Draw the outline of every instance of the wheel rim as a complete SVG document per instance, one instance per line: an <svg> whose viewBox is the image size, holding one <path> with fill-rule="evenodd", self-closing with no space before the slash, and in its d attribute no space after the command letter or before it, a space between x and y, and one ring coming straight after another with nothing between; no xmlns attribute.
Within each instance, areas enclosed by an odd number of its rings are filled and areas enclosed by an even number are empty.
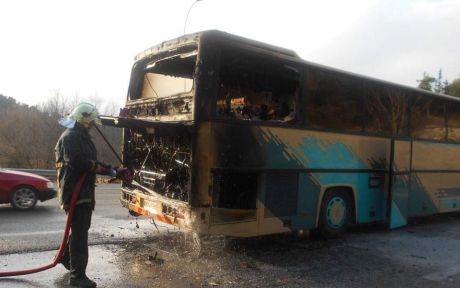
<svg viewBox="0 0 460 288"><path fill-rule="evenodd" d="M13 198L14 205L22 209L26 209L31 207L35 204L36 200L36 197L34 191L29 188L20 188L14 193Z"/></svg>
<svg viewBox="0 0 460 288"><path fill-rule="evenodd" d="M332 228L333 229L338 229L342 228L345 224L346 219L347 207L346 203L344 199L340 197L333 197L328 203L326 213L328 226Z"/></svg>

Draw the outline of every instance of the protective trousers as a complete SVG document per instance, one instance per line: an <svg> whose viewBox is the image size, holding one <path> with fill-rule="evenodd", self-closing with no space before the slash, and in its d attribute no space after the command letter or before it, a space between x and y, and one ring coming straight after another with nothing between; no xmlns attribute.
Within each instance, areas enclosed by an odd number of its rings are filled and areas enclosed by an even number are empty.
<svg viewBox="0 0 460 288"><path fill-rule="evenodd" d="M77 205L76 204L71 225L71 233L68 244L62 257L61 261L65 266L70 267L70 278L83 279L86 275L86 269L88 261L88 231L91 225L92 209L93 211L92 205L85 203Z"/></svg>

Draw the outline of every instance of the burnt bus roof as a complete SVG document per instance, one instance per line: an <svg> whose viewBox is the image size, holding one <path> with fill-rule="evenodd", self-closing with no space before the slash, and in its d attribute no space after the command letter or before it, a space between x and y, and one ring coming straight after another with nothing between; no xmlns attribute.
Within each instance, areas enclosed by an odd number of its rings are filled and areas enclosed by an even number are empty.
<svg viewBox="0 0 460 288"><path fill-rule="evenodd" d="M147 49L135 56L135 61L138 61L153 54L155 54L176 49L179 47L194 44L198 44L201 38L212 41L234 43L242 43L255 48L259 48L279 54L295 58L300 59L298 55L292 50L287 49L242 37L217 30L209 30L185 35L171 40L165 41L160 44Z"/></svg>
<svg viewBox="0 0 460 288"><path fill-rule="evenodd" d="M460 103L460 98L452 96L433 92L409 86L375 78L354 73L301 59L295 51L235 35L217 30L208 30L204 31L185 35L171 40L165 41L158 45L153 46L136 55L135 60L137 62L145 58L155 54L169 51L173 51L181 47L193 44L199 45L200 40L226 43L238 43L256 49L260 49L273 55L282 58L288 59L292 61L302 63L308 66L320 69L325 71L329 71L361 79L383 85L407 90L428 96L432 96L442 98L446 100L459 101Z"/></svg>

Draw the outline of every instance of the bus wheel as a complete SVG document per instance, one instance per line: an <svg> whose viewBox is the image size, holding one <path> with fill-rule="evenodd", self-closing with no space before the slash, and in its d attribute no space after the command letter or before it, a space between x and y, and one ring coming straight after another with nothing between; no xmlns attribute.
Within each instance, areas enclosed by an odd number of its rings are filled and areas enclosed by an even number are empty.
<svg viewBox="0 0 460 288"><path fill-rule="evenodd" d="M332 189L328 191L324 197L322 202L319 223L319 232L324 236L329 238L338 237L344 233L350 221L351 215L351 210L350 199L349 195L346 190L340 189Z"/></svg>

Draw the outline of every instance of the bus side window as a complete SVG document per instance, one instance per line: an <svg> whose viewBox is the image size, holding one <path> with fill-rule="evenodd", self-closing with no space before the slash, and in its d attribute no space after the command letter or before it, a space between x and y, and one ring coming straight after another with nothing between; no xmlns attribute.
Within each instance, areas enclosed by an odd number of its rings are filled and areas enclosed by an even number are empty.
<svg viewBox="0 0 460 288"><path fill-rule="evenodd" d="M408 109L409 107L409 100L406 94L402 90L395 88L390 88L375 84L376 85L372 84L365 86L363 91L367 121L365 129L368 132L389 136L408 136L409 132L408 122L409 123Z"/></svg>
<svg viewBox="0 0 460 288"><path fill-rule="evenodd" d="M439 140L446 140L447 131L446 130L446 124L445 105L444 100L434 99L436 98L419 95L421 96L412 97L411 114L411 136L418 139Z"/></svg>
<svg viewBox="0 0 460 288"><path fill-rule="evenodd" d="M307 72L306 95L306 113L307 127L316 129L337 130L355 132L359 132L363 130L364 113L361 96L361 87L360 82L350 77L346 77L333 74L329 72L318 71L311 69Z"/></svg>
<svg viewBox="0 0 460 288"><path fill-rule="evenodd" d="M448 114L448 139L449 141L460 142L460 103L456 102L449 102L447 106Z"/></svg>
<svg viewBox="0 0 460 288"><path fill-rule="evenodd" d="M292 64L288 64L281 60L263 55L253 54L249 52L241 52L236 59L234 51L223 51L221 60L220 75L220 86L216 104L216 116L220 118L231 119L257 121L267 121L292 124L297 122L296 111L296 107L298 99L299 83L299 72L296 65Z"/></svg>

